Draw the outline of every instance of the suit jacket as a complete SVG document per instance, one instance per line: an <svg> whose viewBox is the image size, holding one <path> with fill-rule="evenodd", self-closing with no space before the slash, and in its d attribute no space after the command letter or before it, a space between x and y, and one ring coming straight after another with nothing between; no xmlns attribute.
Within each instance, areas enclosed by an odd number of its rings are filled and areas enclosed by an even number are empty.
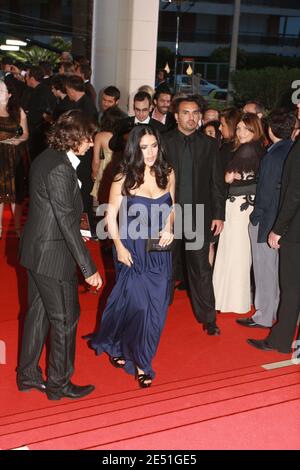
<svg viewBox="0 0 300 470"><path fill-rule="evenodd" d="M166 116L166 119L165 124L164 124L159 121L157 122L160 122L161 125L162 123L163 129L159 129L161 133L167 132L177 127L176 119L175 118L173 113L169 112L168 112ZM156 120L152 117L153 112L151 115L151 119L152 119Z"/></svg>
<svg viewBox="0 0 300 470"><path fill-rule="evenodd" d="M124 135L129 133L135 125L134 121L136 117L132 116L122 119L121 119L116 132L110 140L109 143L109 148L113 151L117 152L118 151L124 151L126 144L124 137ZM165 126L157 120L151 118L148 125L159 131L161 133L165 132Z"/></svg>
<svg viewBox="0 0 300 470"><path fill-rule="evenodd" d="M71 280L76 272L77 263L86 279L96 272L96 268L85 245L80 232L80 223L82 211L82 202L76 173L71 164L66 154L48 148L34 160L31 166L30 175L30 202L28 215L21 239L20 248L20 262L26 268L42 275L61 280Z"/></svg>
<svg viewBox="0 0 300 470"><path fill-rule="evenodd" d="M97 126L98 122L98 114L97 109L91 97L89 96L85 93L78 101L74 102L72 102L73 104L73 109L79 109L86 113L86 114Z"/></svg>
<svg viewBox="0 0 300 470"><path fill-rule="evenodd" d="M300 139L293 146L286 160L283 173L281 195L279 212L275 223L272 230L277 234L282 236L282 240L295 243L300 243Z"/></svg>
<svg viewBox="0 0 300 470"><path fill-rule="evenodd" d="M192 144L193 168L191 176L191 180L193 195L193 203L194 209L197 204L204 204L204 241L211 241L212 235L210 228L213 219L221 220L225 220L225 188L224 175L220 159L219 151L215 139L199 133L195 131ZM166 156L169 162L175 171L176 181L176 187L175 202L177 202L177 196L179 192L180 182L180 165L184 163L182 159L184 144L184 136L177 128L163 135L163 141L166 152ZM195 228L195 209L193 212L193 228Z"/></svg>
<svg viewBox="0 0 300 470"><path fill-rule="evenodd" d="M85 84L85 92L88 97L91 98L95 106L96 106L96 102L97 94L94 87L90 82L91 81L86 81Z"/></svg>
<svg viewBox="0 0 300 470"><path fill-rule="evenodd" d="M47 86L41 82L38 86L32 89L31 95L28 104L28 125L29 131L31 136L42 130L44 131L45 124L46 124L43 117L43 113L47 112L51 115L56 105L57 101L55 97Z"/></svg>
<svg viewBox="0 0 300 470"><path fill-rule="evenodd" d="M72 101L67 96L61 100L59 100L53 111L53 116L54 120L56 120L64 113L72 109L74 109L74 105Z"/></svg>
<svg viewBox="0 0 300 470"><path fill-rule="evenodd" d="M280 199L281 182L284 163L291 148L293 142L290 140L282 140L272 146L268 152L263 157L260 164L254 209L250 216L250 220L253 225L259 224L258 236L257 243L267 243L268 235L272 228L277 216Z"/></svg>

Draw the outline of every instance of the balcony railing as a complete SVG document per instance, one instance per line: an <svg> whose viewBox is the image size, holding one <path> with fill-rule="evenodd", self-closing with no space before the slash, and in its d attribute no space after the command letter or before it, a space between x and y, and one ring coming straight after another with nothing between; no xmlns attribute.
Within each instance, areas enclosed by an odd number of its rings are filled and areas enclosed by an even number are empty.
<svg viewBox="0 0 300 470"><path fill-rule="evenodd" d="M242 0L242 6L261 6L277 8L288 9L295 9L299 10L299 0ZM195 3L214 3L229 4L234 5L234 0L196 0ZM183 5L187 0L182 0Z"/></svg>
<svg viewBox="0 0 300 470"><path fill-rule="evenodd" d="M289 9L295 9L299 10L299 0L242 0L242 5L247 5L264 6L276 8Z"/></svg>
<svg viewBox="0 0 300 470"><path fill-rule="evenodd" d="M239 44L243 45L253 44L257 45L280 46L300 47L300 38L297 36L291 36L275 35L277 36L255 33L254 34L248 33L239 33ZM181 42L196 43L206 42L211 43L226 44L230 44L231 40L231 34L222 34L211 32L194 32L181 30L179 35L179 39ZM158 34L158 40L160 41L175 42L176 31L160 30Z"/></svg>

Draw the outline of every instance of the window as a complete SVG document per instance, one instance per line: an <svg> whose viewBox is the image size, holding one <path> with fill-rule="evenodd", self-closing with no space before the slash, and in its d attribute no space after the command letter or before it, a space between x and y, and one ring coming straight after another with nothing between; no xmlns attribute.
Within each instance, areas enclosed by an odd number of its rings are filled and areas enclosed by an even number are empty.
<svg viewBox="0 0 300 470"><path fill-rule="evenodd" d="M291 35L296 36L300 36L300 16L298 17L280 17L279 33L282 35L289 36Z"/></svg>

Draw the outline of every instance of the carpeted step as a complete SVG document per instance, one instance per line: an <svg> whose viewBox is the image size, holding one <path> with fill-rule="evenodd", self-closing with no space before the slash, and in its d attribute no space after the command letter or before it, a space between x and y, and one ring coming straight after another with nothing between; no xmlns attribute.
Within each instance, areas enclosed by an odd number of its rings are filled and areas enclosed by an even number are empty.
<svg viewBox="0 0 300 470"><path fill-rule="evenodd" d="M156 391L154 386L151 390L151 396L144 391L142 397L127 398L121 407L119 402L113 401L108 405L92 403L96 400L88 399L80 401L80 410L69 412L5 426L5 435L0 436L0 447L4 449L27 445L31 448L50 449L75 449L100 445L107 445L115 440L115 436L120 440L133 438L137 436L213 419L229 415L272 405L283 401L292 400L300 397L299 371L271 376L269 372L264 371L241 378L237 384L237 378L218 381L211 381L207 383L182 387L167 391Z"/></svg>
<svg viewBox="0 0 300 470"><path fill-rule="evenodd" d="M298 417L300 413L300 399L286 402L244 412L232 414L218 418L202 421L198 423L182 426L164 431L160 431L117 441L102 445L89 448L89 450L107 450L111 451L118 450L154 450L161 449L176 450L180 449L193 450L239 450L300 450L300 425ZM152 462L150 455L147 462ZM291 429L298 432L291 433Z"/></svg>
<svg viewBox="0 0 300 470"><path fill-rule="evenodd" d="M143 404L149 404L154 403L160 400L179 397L192 393L213 389L220 389L237 384L244 384L259 380L265 380L271 378L298 372L300 370L295 366L291 367L287 370L281 371L276 369L269 371L267 375L263 369L256 366L239 369L235 369L218 373L202 375L201 377L193 377L185 379L171 381L163 384L159 384L154 383L150 389L143 391L137 387L133 390L128 390L123 392L111 393L107 395L97 395L97 392L85 399L79 401L65 400L58 402L46 402L48 406L41 408L37 408L23 412L9 413L0 417L0 435L2 435L1 429L5 426L6 433L10 430L9 426L17 426L11 430L16 431L18 426L24 426L24 423L29 422L33 425L35 421L44 420L48 424L62 416L62 421L65 419L74 419L78 417L77 412L82 413L83 409L93 409L98 406L105 407L104 412L113 411L117 409L128 408L129 401L132 406ZM34 392L39 399L45 397L34 391ZM24 399L29 397L30 393L23 395Z"/></svg>

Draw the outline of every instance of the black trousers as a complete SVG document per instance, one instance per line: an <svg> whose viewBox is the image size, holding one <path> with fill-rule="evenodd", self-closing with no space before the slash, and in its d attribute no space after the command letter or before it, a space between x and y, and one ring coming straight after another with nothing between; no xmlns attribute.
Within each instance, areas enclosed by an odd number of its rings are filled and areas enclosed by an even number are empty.
<svg viewBox="0 0 300 470"><path fill-rule="evenodd" d="M272 328L267 340L270 345L282 352L287 353L291 351L292 343L295 336L300 309L300 243L291 243L282 241L280 249L280 266L279 270L280 282L280 302L277 317L277 322Z"/></svg>
<svg viewBox="0 0 300 470"><path fill-rule="evenodd" d="M90 225L92 228L94 224L93 215L93 198L90 194L93 188L93 183L91 175L92 175L92 159L93 155L91 150L88 150L85 155L77 157L80 159L80 163L77 168L76 172L78 177L81 182L81 190L80 188L84 209L84 210L88 215Z"/></svg>
<svg viewBox="0 0 300 470"><path fill-rule="evenodd" d="M189 294L194 314L198 322L201 323L216 322L215 300L212 281L212 269L208 259L209 247L209 243L204 243L202 249L198 250L185 250L185 257L189 288ZM174 244L173 261L173 276L174 280L173 287L175 283L175 276L178 259L181 255L182 251L180 245L185 242L177 239Z"/></svg>
<svg viewBox="0 0 300 470"><path fill-rule="evenodd" d="M61 281L44 276L28 270L29 279L28 288L28 308L25 319L20 357L18 369L18 377L20 381L27 379L40 380L42 375L39 362L42 351L48 335L50 332L50 348L48 360L47 381L48 388L53 389L61 388L69 382L74 369L76 333L80 310L78 296L77 275L70 281Z"/></svg>

